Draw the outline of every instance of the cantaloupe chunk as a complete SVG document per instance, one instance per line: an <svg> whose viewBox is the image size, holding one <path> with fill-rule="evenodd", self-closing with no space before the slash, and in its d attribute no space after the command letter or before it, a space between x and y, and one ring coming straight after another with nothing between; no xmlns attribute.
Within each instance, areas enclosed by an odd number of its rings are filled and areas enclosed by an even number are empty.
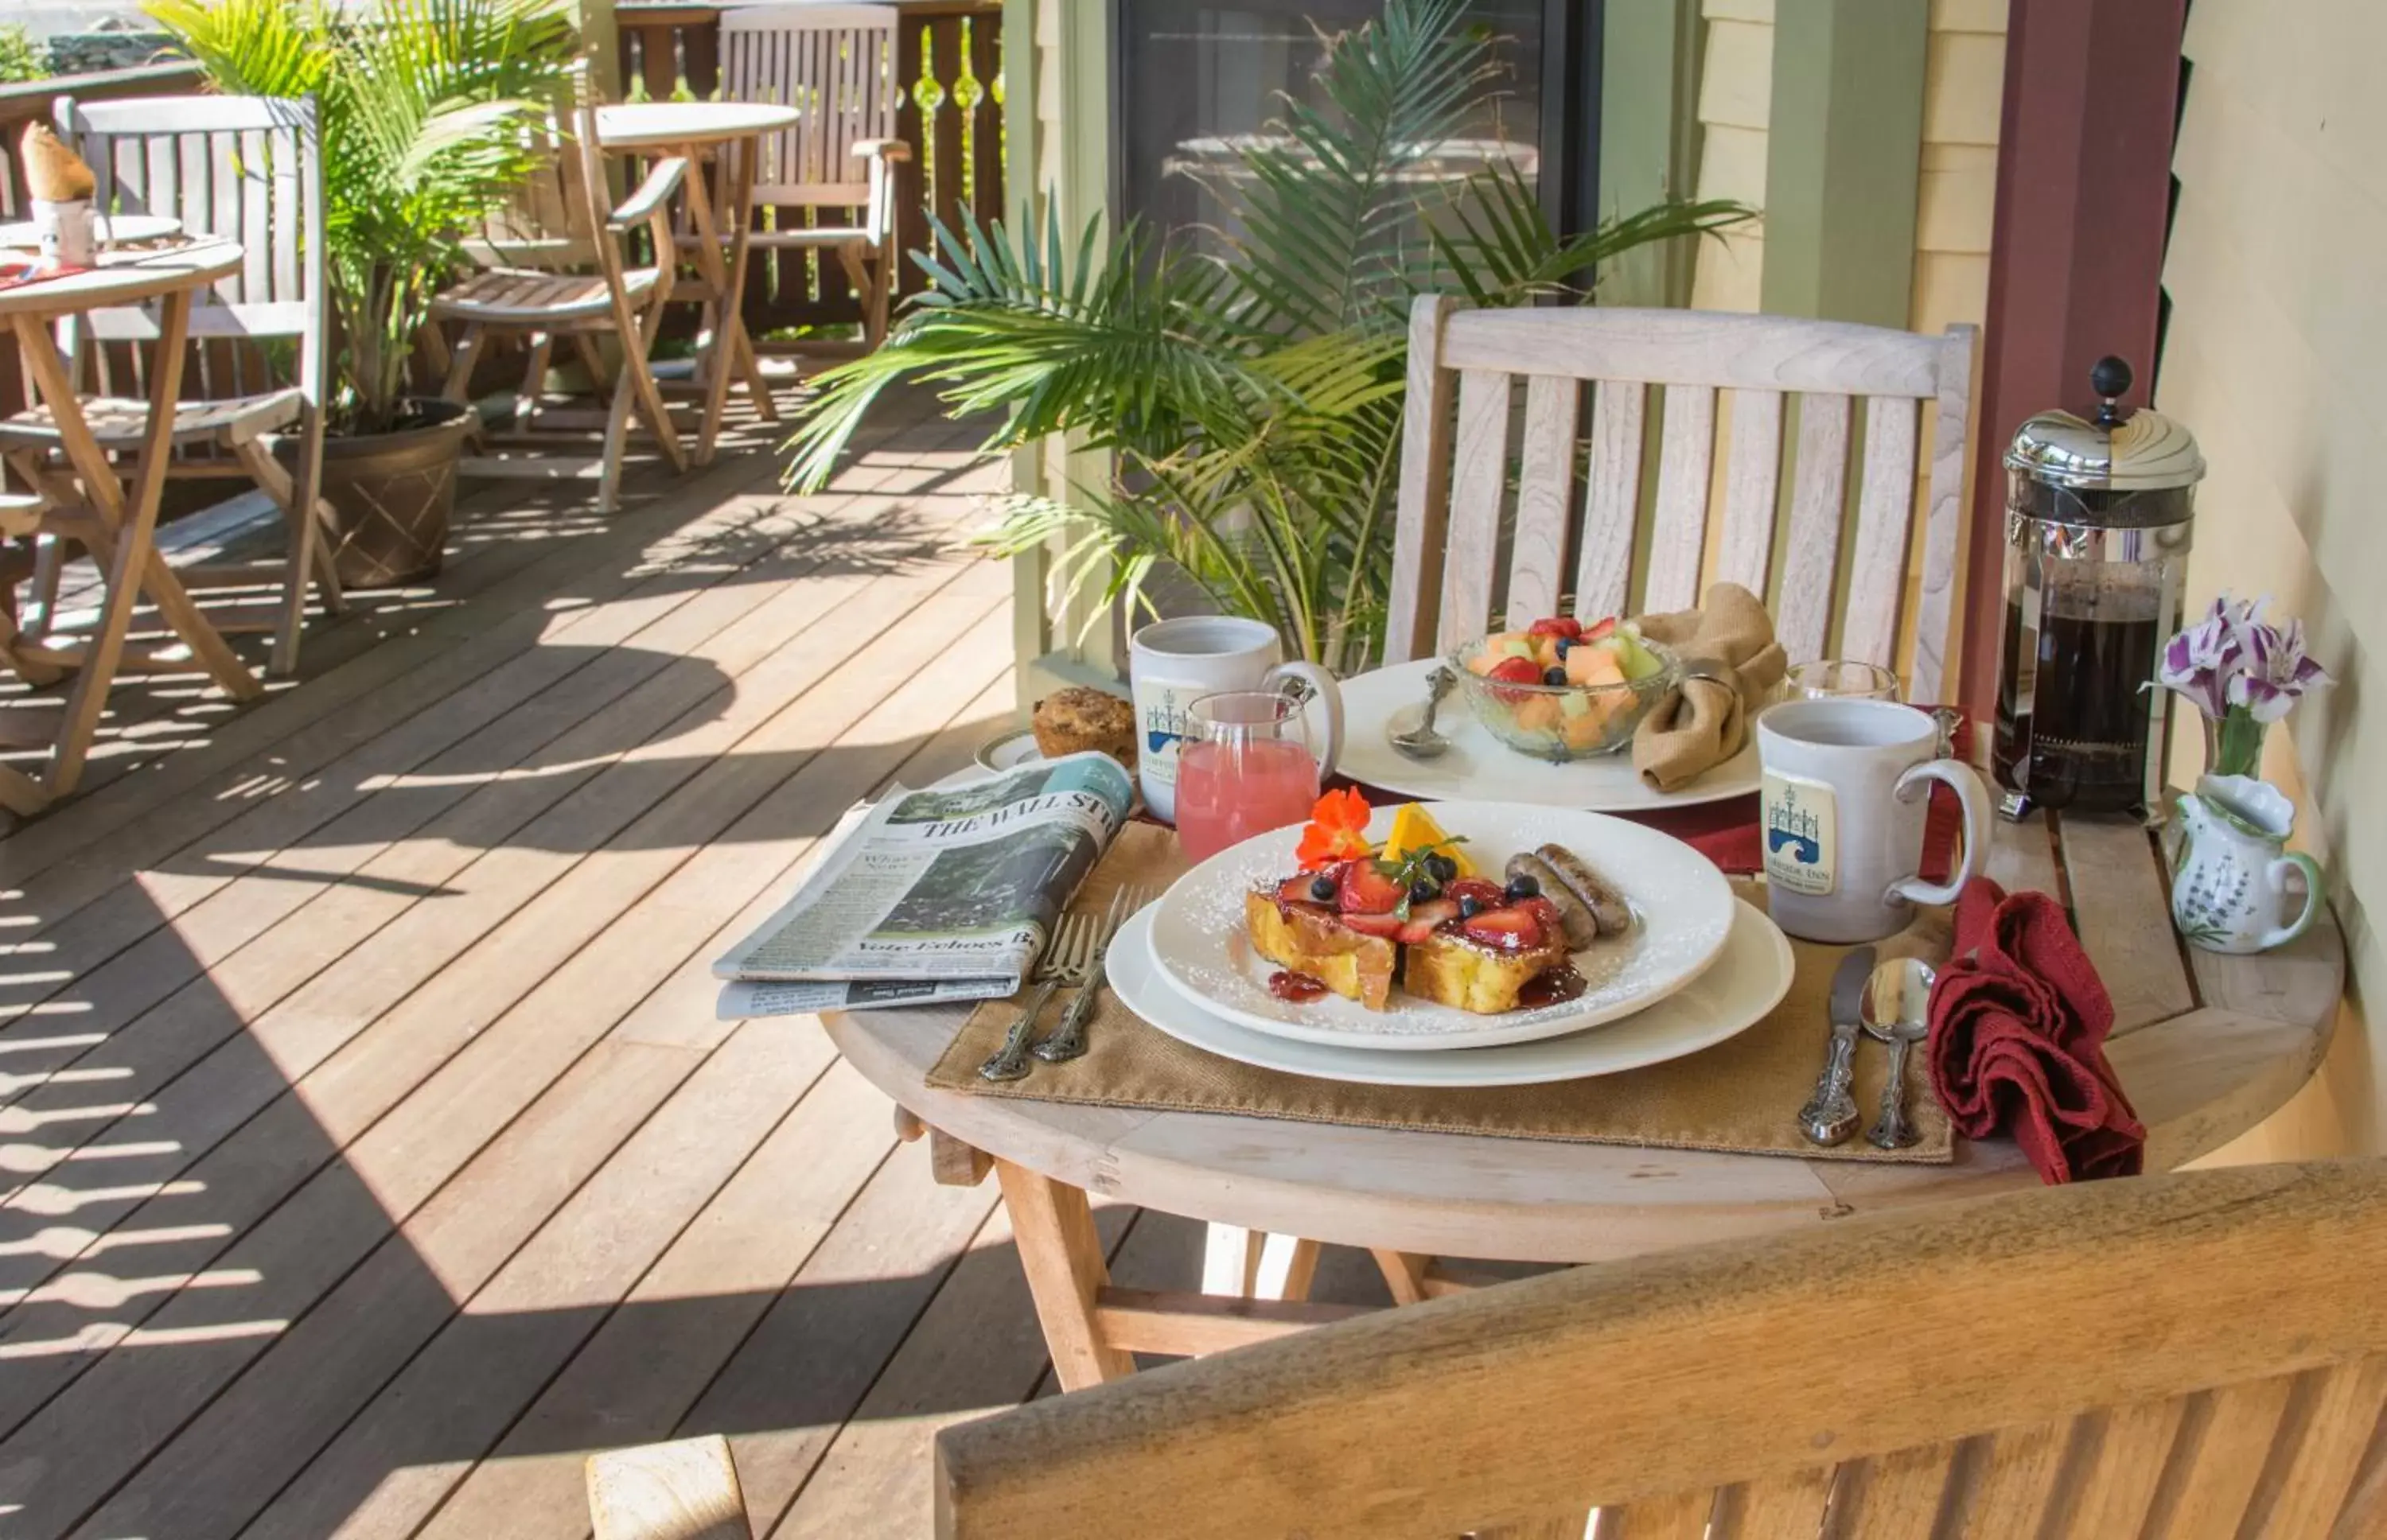
<svg viewBox="0 0 2387 1540"><path fill-rule="evenodd" d="M1570 682L1579 686L1595 687L1619 684L1624 681L1625 674L1621 662L1614 652L1605 648L1586 645L1572 648L1565 662Z"/></svg>

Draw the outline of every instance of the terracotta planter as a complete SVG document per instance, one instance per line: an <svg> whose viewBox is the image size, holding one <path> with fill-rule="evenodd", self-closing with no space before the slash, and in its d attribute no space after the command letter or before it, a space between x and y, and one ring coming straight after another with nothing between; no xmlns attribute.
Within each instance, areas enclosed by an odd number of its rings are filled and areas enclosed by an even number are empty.
<svg viewBox="0 0 2387 1540"><path fill-rule="evenodd" d="M370 588L398 586L433 576L440 570L454 500L461 448L472 423L468 406L431 398L415 401L419 425L382 435L325 437L321 494L335 511L339 532L335 552L336 569L344 587Z"/></svg>

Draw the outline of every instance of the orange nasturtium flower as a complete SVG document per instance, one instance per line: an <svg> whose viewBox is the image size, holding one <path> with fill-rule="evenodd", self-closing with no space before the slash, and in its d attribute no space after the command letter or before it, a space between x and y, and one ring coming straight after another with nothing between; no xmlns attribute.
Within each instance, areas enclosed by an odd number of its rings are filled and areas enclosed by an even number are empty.
<svg viewBox="0 0 2387 1540"><path fill-rule="evenodd" d="M1356 788L1325 792L1312 808L1311 820L1304 831L1295 853L1303 871L1316 871L1344 861L1372 855L1374 848L1364 834L1373 810Z"/></svg>

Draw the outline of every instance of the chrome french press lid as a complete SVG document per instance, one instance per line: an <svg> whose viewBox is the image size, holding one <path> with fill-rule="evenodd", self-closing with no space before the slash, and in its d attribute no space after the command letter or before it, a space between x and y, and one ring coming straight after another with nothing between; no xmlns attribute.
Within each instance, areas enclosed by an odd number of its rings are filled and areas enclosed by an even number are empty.
<svg viewBox="0 0 2387 1540"><path fill-rule="evenodd" d="M2018 428L2002 461L2010 473L2009 509L2045 521L2101 527L2146 527L2184 522L2192 515L2192 488L2204 476L2205 465L2193 435L2178 422L2148 408L2126 412L2117 400L2130 388L2132 373L2126 360L2109 355L2092 368L2090 384L2103 403L2091 420L2060 410L2034 414Z"/></svg>

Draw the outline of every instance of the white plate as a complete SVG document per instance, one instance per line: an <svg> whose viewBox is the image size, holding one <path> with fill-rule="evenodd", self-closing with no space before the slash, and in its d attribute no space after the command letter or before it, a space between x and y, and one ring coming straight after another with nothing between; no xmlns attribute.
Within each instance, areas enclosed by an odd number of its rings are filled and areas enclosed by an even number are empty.
<svg viewBox="0 0 2387 1540"><path fill-rule="evenodd" d="M1002 735L981 745L975 752L976 762L985 769L1000 772L1010 770L1043 758L1031 728L1020 728Z"/></svg>
<svg viewBox="0 0 2387 1540"><path fill-rule="evenodd" d="M1601 814L1502 803L1457 802L1436 805L1432 812L1448 836L1466 839L1470 860L1486 874L1498 873L1511 855L1554 840L1573 852L1622 890L1637 915L1633 930L1573 954L1588 988L1575 1000L1494 1016L1477 1015L1394 991L1388 1008L1377 1012L1339 995L1298 1004L1274 998L1266 982L1278 966L1257 954L1246 933L1243 898L1255 885L1295 874L1298 826L1260 834L1210 858L1181 877L1156 904L1153 946L1156 962L1174 985L1205 1008L1254 1030L1336 1046L1395 1050L1472 1048L1571 1033L1644 1009L1698 978L1722 950L1733 925L1735 898L1714 864L1678 839L1645 827ZM1396 808L1376 809L1369 837L1380 842L1388 835Z"/></svg>
<svg viewBox="0 0 2387 1540"><path fill-rule="evenodd" d="M1424 762L1405 758L1388 744L1388 732L1414 725L1425 697L1427 677L1440 660L1427 659L1360 675L1340 684L1347 725L1338 771L1360 782L1421 800L1484 799L1613 813L1705 803L1757 790L1762 776L1754 737L1738 755L1675 792L1653 791L1634 770L1629 751L1560 764L1530 758L1501 744L1454 694L1445 698L1436 724L1452 743L1443 755Z"/></svg>
<svg viewBox="0 0 2387 1540"><path fill-rule="evenodd" d="M102 243L112 241L133 243L159 239L182 234L183 227L180 220L168 216L130 214L115 216L100 215L95 219L95 238ZM14 248L32 248L39 246L39 231L32 221L0 224L0 246Z"/></svg>
<svg viewBox="0 0 2387 1540"><path fill-rule="evenodd" d="M1729 940L1718 962L1686 988L1654 1006L1596 1029L1515 1044L1442 1054L1413 1054L1325 1046L1248 1030L1207 1012L1178 991L1158 970L1150 951L1155 904L1125 922L1107 955L1107 978L1122 1004L1168 1035L1206 1052L1259 1067L1330 1079L1384 1085L1457 1087L1533 1084L1615 1073L1688 1055L1724 1041L1766 1016L1787 992L1795 966L1788 941L1761 910L1738 901Z"/></svg>

